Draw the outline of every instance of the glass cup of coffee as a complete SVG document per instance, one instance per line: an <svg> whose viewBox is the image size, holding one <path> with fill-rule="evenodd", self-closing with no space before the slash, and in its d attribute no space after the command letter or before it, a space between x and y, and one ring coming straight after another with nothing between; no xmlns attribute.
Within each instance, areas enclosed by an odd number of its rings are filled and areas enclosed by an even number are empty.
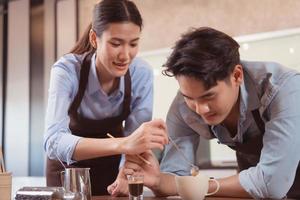
<svg viewBox="0 0 300 200"><path fill-rule="evenodd" d="M128 181L129 195L129 200L143 200L143 187L144 179L143 175L139 174L134 174L132 175L128 175L127 177Z"/></svg>

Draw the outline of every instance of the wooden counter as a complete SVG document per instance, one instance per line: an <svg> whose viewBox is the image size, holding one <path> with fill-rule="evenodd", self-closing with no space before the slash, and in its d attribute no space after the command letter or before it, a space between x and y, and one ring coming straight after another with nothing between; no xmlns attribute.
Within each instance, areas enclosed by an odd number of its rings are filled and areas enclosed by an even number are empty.
<svg viewBox="0 0 300 200"><path fill-rule="evenodd" d="M93 200L128 200L128 197L119 197L103 196L96 196L91 199ZM182 198L178 197L167 197L169 198L163 197L144 197L144 200L179 200ZM206 200L234 200L232 199L237 200L245 200L247 199L241 198L228 198L212 197L207 197Z"/></svg>

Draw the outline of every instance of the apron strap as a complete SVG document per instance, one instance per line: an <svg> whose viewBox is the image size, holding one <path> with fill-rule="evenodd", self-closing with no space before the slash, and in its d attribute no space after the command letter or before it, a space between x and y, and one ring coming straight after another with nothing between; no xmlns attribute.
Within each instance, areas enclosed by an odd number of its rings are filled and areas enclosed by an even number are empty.
<svg viewBox="0 0 300 200"><path fill-rule="evenodd" d="M252 112L252 115L256 123L256 124L260 130L263 136L265 132L265 124L261 117L258 109L256 109L250 112Z"/></svg>
<svg viewBox="0 0 300 200"><path fill-rule="evenodd" d="M88 80L88 76L90 69L91 58L93 54L89 52L89 53L86 54L83 60L80 71L80 75L79 86L78 91L69 109L69 115L73 110L73 112L77 112L77 110L79 107L81 102L84 95L85 90L87 85Z"/></svg>

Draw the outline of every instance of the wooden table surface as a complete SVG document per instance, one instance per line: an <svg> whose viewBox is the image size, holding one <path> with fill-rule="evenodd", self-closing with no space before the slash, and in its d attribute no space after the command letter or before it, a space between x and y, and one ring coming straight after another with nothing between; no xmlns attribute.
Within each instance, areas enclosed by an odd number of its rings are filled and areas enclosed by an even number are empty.
<svg viewBox="0 0 300 200"><path fill-rule="evenodd" d="M95 196L91 198L93 199L91 200L128 200L128 197L119 197L103 196ZM144 197L144 200L179 200L182 198L178 197L167 197L169 198L165 197ZM209 200L234 200L232 199L237 200L247 200L244 198L228 198L212 197L208 197L204 199Z"/></svg>

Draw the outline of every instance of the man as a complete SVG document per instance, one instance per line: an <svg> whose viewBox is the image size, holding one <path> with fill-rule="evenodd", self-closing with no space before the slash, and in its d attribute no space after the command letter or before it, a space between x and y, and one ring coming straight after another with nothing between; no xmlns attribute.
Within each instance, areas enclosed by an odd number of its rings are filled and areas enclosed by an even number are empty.
<svg viewBox="0 0 300 200"><path fill-rule="evenodd" d="M279 199L286 196L300 198L300 168L298 168L300 157L300 106L298 102L300 98L300 76L298 72L284 67L277 63L265 62L252 62L240 61L238 43L228 35L211 28L199 28L184 35L176 44L165 65L164 73L169 76L174 76L178 81L180 89L171 106L167 118L167 124L169 135L176 142L191 161L195 161L196 148L199 142L199 136L209 139L216 138L223 144L227 145L236 151L239 173L229 177L218 179L220 187L215 196L267 198ZM191 169L186 163L182 162L179 154L170 143L165 149L161 163L161 173L157 163L151 154L143 155L152 162L154 167L150 167L129 156L126 165L126 172L141 171L145 174L145 184L153 190L156 194L165 196L177 194L174 175L189 175ZM217 184L210 180L208 193L216 190Z"/></svg>

